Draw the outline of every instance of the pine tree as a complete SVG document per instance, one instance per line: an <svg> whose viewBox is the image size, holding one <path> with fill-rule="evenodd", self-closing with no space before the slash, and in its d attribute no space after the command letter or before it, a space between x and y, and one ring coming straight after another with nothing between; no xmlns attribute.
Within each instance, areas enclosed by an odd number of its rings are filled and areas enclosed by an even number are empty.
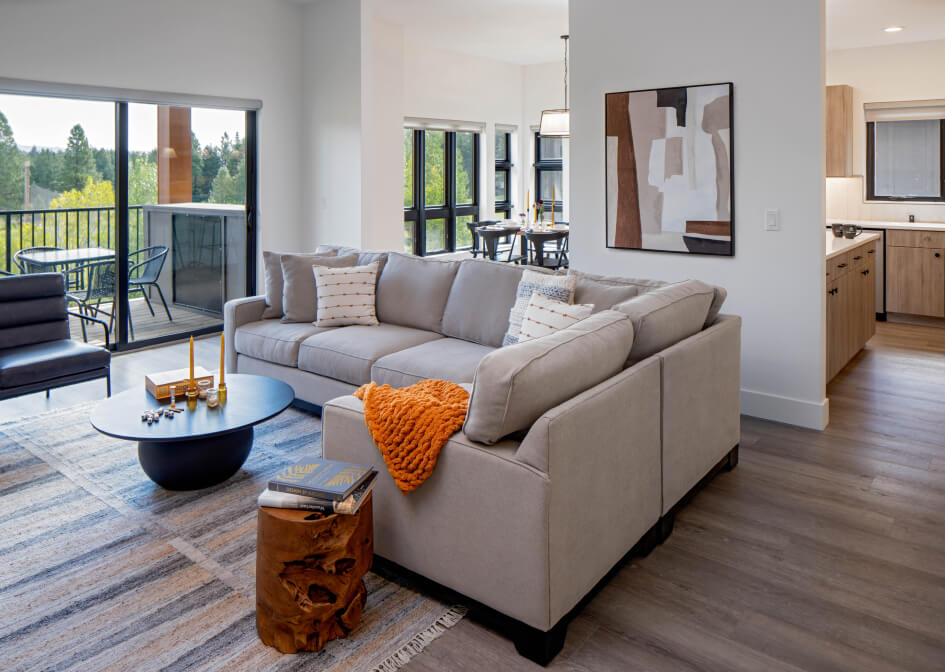
<svg viewBox="0 0 945 672"><path fill-rule="evenodd" d="M21 209L23 205L24 184L23 179L23 157L16 144L12 130L4 114L0 111L0 210L9 209Z"/></svg>
<svg viewBox="0 0 945 672"><path fill-rule="evenodd" d="M63 156L62 164L57 186L59 191L80 190L84 189L88 177L97 177L94 155L81 125L77 124L71 129L67 147Z"/></svg>

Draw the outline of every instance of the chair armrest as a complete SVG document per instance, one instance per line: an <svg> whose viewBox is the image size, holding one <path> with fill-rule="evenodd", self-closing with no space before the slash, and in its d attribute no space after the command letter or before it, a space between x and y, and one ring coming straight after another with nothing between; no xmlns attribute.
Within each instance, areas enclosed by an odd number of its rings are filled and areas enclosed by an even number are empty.
<svg viewBox="0 0 945 672"><path fill-rule="evenodd" d="M236 372L236 365L237 355L234 342L236 329L245 324L261 320L264 311L267 306L264 296L258 296L248 297L227 301L224 305L225 362L226 372Z"/></svg>
<svg viewBox="0 0 945 672"><path fill-rule="evenodd" d="M565 614L609 571L658 520L661 508L660 383L661 362L655 356L644 360L548 411L532 427L516 452L516 458L547 473L551 484L548 519L550 574L550 606L553 617Z"/></svg>
<svg viewBox="0 0 945 672"><path fill-rule="evenodd" d="M0 276L13 276L14 274L8 271L7 271L0 269Z"/></svg>
<svg viewBox="0 0 945 672"><path fill-rule="evenodd" d="M73 311L67 311L67 314L80 319L99 324L103 327L105 334L105 347L109 348L109 325L102 320L86 315L81 314Z"/></svg>

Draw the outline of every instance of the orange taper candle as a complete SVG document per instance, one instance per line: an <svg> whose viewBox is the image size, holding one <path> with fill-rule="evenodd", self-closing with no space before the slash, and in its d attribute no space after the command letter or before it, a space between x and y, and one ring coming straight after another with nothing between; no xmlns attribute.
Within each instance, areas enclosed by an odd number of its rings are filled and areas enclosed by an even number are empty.
<svg viewBox="0 0 945 672"><path fill-rule="evenodd" d="M224 335L221 331L220 340L220 363L219 384L222 385L225 383L224 378Z"/></svg>
<svg viewBox="0 0 945 672"><path fill-rule="evenodd" d="M192 335L189 342L190 350L190 386L194 387L195 383L194 360L194 340Z"/></svg>

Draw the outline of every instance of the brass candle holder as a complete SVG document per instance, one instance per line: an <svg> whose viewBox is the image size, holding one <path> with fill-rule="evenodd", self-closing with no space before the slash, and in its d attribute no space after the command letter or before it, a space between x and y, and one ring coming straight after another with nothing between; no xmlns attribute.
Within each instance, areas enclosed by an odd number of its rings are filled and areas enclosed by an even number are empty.
<svg viewBox="0 0 945 672"><path fill-rule="evenodd" d="M186 393L186 403L188 410L192 412L196 410L197 405L198 401L198 392L196 386L192 382Z"/></svg>
<svg viewBox="0 0 945 672"><path fill-rule="evenodd" d="M221 406L226 404L227 396L227 390L226 386L224 382L220 382L218 386L218 399Z"/></svg>

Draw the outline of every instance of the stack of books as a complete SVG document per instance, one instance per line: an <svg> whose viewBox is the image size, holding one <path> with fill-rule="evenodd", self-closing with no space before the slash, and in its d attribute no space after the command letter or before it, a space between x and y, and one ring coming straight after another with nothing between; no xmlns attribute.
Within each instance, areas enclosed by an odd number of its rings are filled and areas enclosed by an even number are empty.
<svg viewBox="0 0 945 672"><path fill-rule="evenodd" d="M378 473L371 465L361 465L329 460L313 460L291 466L269 481L268 488L260 494L258 500L259 506L313 511L325 514L355 514L372 491Z"/></svg>

